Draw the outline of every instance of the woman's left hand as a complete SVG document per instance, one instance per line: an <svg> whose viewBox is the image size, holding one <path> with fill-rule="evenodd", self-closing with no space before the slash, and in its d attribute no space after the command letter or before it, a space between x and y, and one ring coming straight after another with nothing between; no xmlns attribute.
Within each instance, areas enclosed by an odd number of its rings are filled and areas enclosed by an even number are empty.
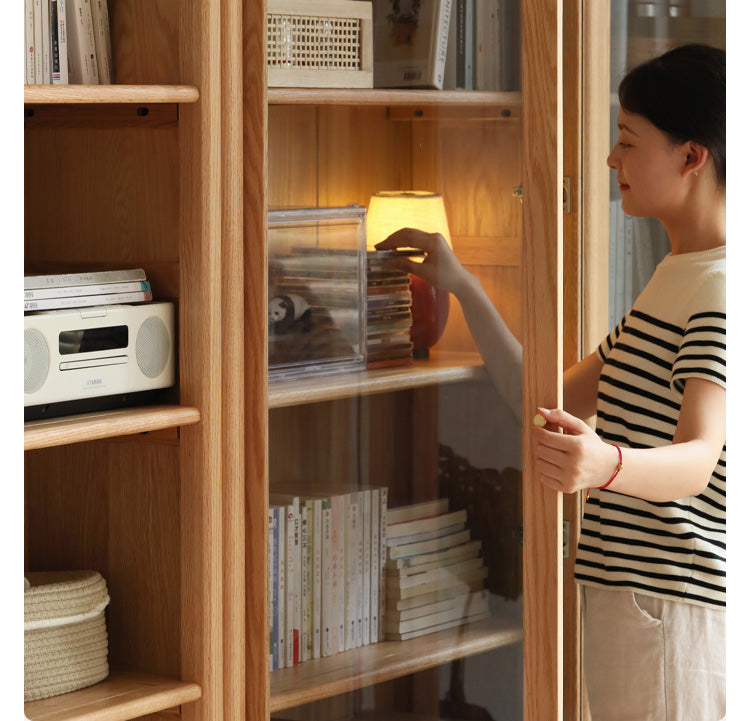
<svg viewBox="0 0 750 721"><path fill-rule="evenodd" d="M555 425L562 429L561 433L536 425L532 430L534 453L539 480L547 486L555 490L570 493L583 489L600 487L610 479L618 465L619 457L615 447L602 441L592 428L582 420L560 409L550 410L539 408L538 412L548 424Z"/></svg>

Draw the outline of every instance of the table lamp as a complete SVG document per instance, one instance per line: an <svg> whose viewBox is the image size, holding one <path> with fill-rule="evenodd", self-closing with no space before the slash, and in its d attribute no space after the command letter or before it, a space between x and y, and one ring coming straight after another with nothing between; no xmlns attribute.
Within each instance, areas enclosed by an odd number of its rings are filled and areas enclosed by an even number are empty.
<svg viewBox="0 0 750 721"><path fill-rule="evenodd" d="M371 196L367 214L366 229L368 250L373 250L376 244L397 230L406 227L416 228L430 233L439 232L452 248L451 241L443 199L440 194L424 191L380 191ZM410 332L414 358L429 358L429 350L440 338L446 325L449 311L449 293L431 285L415 275L411 275L412 311L412 324Z"/></svg>

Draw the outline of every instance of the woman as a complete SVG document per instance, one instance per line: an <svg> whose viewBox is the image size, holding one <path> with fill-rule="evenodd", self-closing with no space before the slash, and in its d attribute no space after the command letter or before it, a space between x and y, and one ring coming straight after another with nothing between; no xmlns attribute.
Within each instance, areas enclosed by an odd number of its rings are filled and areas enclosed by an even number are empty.
<svg viewBox="0 0 750 721"><path fill-rule="evenodd" d="M698 44L676 48L631 70L620 85L619 137L607 160L618 181L624 212L634 216L659 218L667 231L672 248L628 314L593 353L565 372L564 409L538 409L542 419L532 432L540 482L559 492L586 491L587 501L576 558L576 578L581 587L584 625L584 666L593 721L719 721L725 713L725 239L725 52ZM492 379L520 415L521 348L473 276L461 266L441 236L404 228L379 244L378 248L416 247L429 252L423 264L404 261L399 265L456 295ZM583 421L596 413L596 433ZM561 428L562 434L544 427L547 423Z"/></svg>

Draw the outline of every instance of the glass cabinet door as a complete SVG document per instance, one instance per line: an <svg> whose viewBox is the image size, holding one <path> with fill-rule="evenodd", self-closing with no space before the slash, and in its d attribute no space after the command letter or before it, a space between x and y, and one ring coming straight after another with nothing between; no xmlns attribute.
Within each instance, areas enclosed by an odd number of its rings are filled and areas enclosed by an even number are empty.
<svg viewBox="0 0 750 721"><path fill-rule="evenodd" d="M496 53L491 63L518 61L517 68L497 77L476 67L472 88L450 76L444 89L268 89L268 218L303 209L351 210L353 204L374 214L373 196L430 194L441 198L454 253L479 280L523 351L522 375L508 365L513 383L493 382L479 355L461 306L451 295L444 329L427 341L409 334L413 353L377 356L376 351L403 338L403 279L370 254L364 268L351 263L351 244L358 244L356 222L344 234L320 215L296 216L302 228L268 227L269 351L268 419L270 710L273 719L539 719L562 719L563 700L562 498L535 482L527 437L537 406L562 406L563 275L562 0L515 3L515 52ZM358 315L367 328L361 368L337 358L329 328L340 331ZM321 354L288 372L278 373L289 333L299 333ZM299 596L280 583L281 556L299 570ZM423 292L417 280L410 281L411 323L416 323ZM350 281L363 273L367 289L353 302ZM445 298L430 296L438 314ZM390 315L375 313L391 300ZM283 593L284 621L277 619Z"/></svg>

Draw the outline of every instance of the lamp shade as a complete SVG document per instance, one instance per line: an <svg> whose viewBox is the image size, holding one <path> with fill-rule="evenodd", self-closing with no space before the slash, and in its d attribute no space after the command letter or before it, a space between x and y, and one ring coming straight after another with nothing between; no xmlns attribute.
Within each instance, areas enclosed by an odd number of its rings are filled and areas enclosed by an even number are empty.
<svg viewBox="0 0 750 721"><path fill-rule="evenodd" d="M373 250L375 245L399 229L409 227L432 233L440 233L452 248L451 239L443 200L440 194L424 191L380 191L371 196L366 222L368 250ZM410 333L414 358L425 358L429 356L429 348L439 340L446 326L449 310L449 295L446 291L436 288L417 276L411 274L412 318Z"/></svg>
<svg viewBox="0 0 750 721"><path fill-rule="evenodd" d="M366 224L368 249L372 250L376 244L403 227L415 228L431 233L439 232L451 246L450 234L442 195L426 191L381 191L371 195Z"/></svg>

